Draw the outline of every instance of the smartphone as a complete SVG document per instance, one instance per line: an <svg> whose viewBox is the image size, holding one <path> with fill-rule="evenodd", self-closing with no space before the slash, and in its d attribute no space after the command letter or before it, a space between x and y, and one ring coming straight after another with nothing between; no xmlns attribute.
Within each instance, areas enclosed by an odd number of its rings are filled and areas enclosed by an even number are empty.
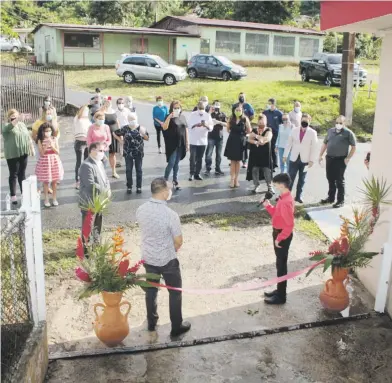
<svg viewBox="0 0 392 383"><path fill-rule="evenodd" d="M366 156L366 161L369 162L370 160L370 152L368 152Z"/></svg>
<svg viewBox="0 0 392 383"><path fill-rule="evenodd" d="M204 125L205 124L205 120L201 120L201 124Z"/></svg>

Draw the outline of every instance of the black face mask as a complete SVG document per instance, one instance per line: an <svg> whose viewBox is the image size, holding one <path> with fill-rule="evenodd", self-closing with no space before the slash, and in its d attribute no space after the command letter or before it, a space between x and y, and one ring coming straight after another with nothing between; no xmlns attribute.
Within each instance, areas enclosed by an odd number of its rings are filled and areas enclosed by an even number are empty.
<svg viewBox="0 0 392 383"><path fill-rule="evenodd" d="M239 98L239 102L242 103L244 103L245 100L243 96L240 96Z"/></svg>
<svg viewBox="0 0 392 383"><path fill-rule="evenodd" d="M305 128L309 126L309 123L306 121L301 121L301 125L304 129Z"/></svg>

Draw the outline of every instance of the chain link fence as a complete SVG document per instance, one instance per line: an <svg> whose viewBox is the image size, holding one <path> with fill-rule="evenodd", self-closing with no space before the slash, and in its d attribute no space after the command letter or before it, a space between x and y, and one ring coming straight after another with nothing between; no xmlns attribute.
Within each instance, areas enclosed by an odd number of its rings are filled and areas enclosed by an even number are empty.
<svg viewBox="0 0 392 383"><path fill-rule="evenodd" d="M17 211L3 211L0 213L1 223L1 323L1 381L6 382L11 380L17 368L17 364L22 353L27 339L34 325L31 313L30 300L30 294L27 275L27 270L25 240L25 214Z"/></svg>

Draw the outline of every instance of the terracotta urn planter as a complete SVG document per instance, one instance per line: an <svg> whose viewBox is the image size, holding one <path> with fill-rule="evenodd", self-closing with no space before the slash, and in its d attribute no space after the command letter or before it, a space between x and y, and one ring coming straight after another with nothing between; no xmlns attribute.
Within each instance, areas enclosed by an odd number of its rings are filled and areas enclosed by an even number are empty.
<svg viewBox="0 0 392 383"><path fill-rule="evenodd" d="M129 332L128 317L131 308L131 304L127 301L121 302L123 294L123 292L102 292L102 296L105 304L100 303L94 304L94 311L96 316L94 324L94 328L96 335L100 341L110 347L118 345L125 339ZM127 311L124 315L119 308L124 305L128 305ZM100 316L97 311L98 306L104 310Z"/></svg>
<svg viewBox="0 0 392 383"><path fill-rule="evenodd" d="M340 312L347 308L349 304L349 295L346 289L346 285L348 281L347 277L348 275L348 269L336 267L332 267L332 278L326 281L325 286L323 290L320 294L320 300L323 307L329 310L336 311Z"/></svg>

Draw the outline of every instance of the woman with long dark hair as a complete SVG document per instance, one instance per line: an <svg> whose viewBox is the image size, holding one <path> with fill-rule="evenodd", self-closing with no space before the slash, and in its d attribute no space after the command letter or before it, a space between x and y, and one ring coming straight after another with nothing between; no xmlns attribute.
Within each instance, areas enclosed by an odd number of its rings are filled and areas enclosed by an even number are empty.
<svg viewBox="0 0 392 383"><path fill-rule="evenodd" d="M186 117L182 114L182 110L180 102L176 100L171 103L168 116L163 125L163 134L165 142L167 165L164 176L167 181L171 173L173 170L173 186L176 190L180 190L178 179L179 163L186 155L186 153L189 149L189 144L187 124Z"/></svg>
<svg viewBox="0 0 392 383"><path fill-rule="evenodd" d="M249 119L245 116L243 108L241 104L238 104L233 110L232 115L227 125L227 131L229 132L229 136L226 145L224 156L230 160L230 172L231 178L230 187L233 188L240 186L238 181L240 166L245 148L246 134L251 132L251 125Z"/></svg>

